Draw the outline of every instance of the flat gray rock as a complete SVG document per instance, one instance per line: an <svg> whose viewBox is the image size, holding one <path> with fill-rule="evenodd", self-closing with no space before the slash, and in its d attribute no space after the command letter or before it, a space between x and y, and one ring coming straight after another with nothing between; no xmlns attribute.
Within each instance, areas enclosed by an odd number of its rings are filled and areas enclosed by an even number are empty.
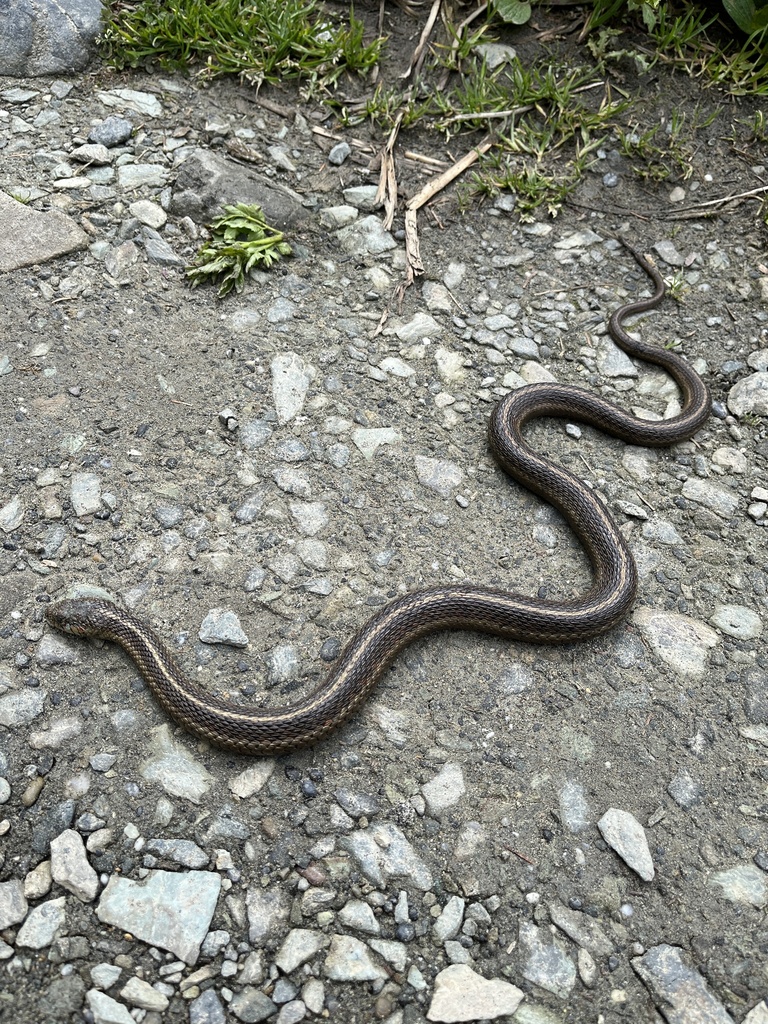
<svg viewBox="0 0 768 1024"><path fill-rule="evenodd" d="M286 186L271 180L227 158L202 149L195 149L180 166L170 207L170 213L180 216L187 216L198 222L208 221L222 214L224 205L237 203L256 204L262 208L268 223L282 229L302 218L303 212L301 197Z"/></svg>
<svg viewBox="0 0 768 1024"><path fill-rule="evenodd" d="M656 1003L663 1011L667 1024L734 1024L733 1018L713 995L700 973L685 962L681 950L668 944L661 944L651 948L641 957L635 958L631 962L633 968L649 989Z"/></svg>
<svg viewBox="0 0 768 1024"><path fill-rule="evenodd" d="M5 193L0 191L0 272L6 272L23 267L44 263L56 257L85 247L89 237L72 219L63 213L53 209L42 213L18 201Z"/></svg>
<svg viewBox="0 0 768 1024"><path fill-rule="evenodd" d="M201 871L179 872L153 871L141 882L113 875L102 895L96 911L99 920L131 933L143 941L170 951L187 964L195 963L215 910L222 879L215 872Z"/></svg>

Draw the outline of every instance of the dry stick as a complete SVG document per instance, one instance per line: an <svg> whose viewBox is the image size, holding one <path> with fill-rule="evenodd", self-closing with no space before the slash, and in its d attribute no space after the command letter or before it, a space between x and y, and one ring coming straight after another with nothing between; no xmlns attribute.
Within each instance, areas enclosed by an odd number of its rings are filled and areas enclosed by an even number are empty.
<svg viewBox="0 0 768 1024"><path fill-rule="evenodd" d="M678 211L673 211L667 215L666 219L682 219L688 217L716 215L719 211L711 208L720 206L750 198L755 198L768 193L768 186L762 186L755 189L740 193L726 196L689 207L682 208Z"/></svg>
<svg viewBox="0 0 768 1024"><path fill-rule="evenodd" d="M358 139L348 139L345 135L329 131L322 126L313 126L311 130L313 134L332 141L347 141L353 148L358 149L366 153L373 153L373 148L371 144Z"/></svg>
<svg viewBox="0 0 768 1024"><path fill-rule="evenodd" d="M403 155L405 159L415 161L426 165L433 168L445 168L448 166L446 161L427 156L411 150L406 150Z"/></svg>
<svg viewBox="0 0 768 1024"><path fill-rule="evenodd" d="M440 122L440 126L462 121L488 120L492 119L501 118L515 117L534 109L534 105L525 105L501 111L480 112L465 114L456 114Z"/></svg>
<svg viewBox="0 0 768 1024"><path fill-rule="evenodd" d="M423 62L429 37L439 14L442 0L434 0L433 4L417 45L412 55L411 62L406 72L401 75L400 78L406 80L419 71Z"/></svg>
<svg viewBox="0 0 768 1024"><path fill-rule="evenodd" d="M407 275L402 292L411 285L416 277L424 272L424 267L421 259L417 223L417 211L470 166L494 144L492 140L485 140L466 154L440 175L430 181L417 193L406 202L405 221L405 241L407 264Z"/></svg>
<svg viewBox="0 0 768 1024"><path fill-rule="evenodd" d="M394 162L394 148L405 113L405 107L410 100L413 90L413 82L406 91L392 129L386 143L381 152L381 161L378 187L375 202L384 205L385 213L384 226L387 231L393 223L397 200L397 183ZM408 69L400 78L408 79L421 67L429 38L440 10L442 0L434 0L430 13L413 54Z"/></svg>

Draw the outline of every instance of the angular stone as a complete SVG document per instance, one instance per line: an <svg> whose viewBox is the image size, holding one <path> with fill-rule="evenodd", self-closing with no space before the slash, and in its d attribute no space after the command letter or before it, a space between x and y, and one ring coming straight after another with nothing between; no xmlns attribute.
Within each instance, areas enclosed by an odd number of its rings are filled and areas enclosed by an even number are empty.
<svg viewBox="0 0 768 1024"><path fill-rule="evenodd" d="M117 927L152 945L156 945L173 953L187 964L195 963L215 910L222 881L218 874L205 871L178 872L154 871L140 882L114 875L103 892L96 911L99 920Z"/></svg>
<svg viewBox="0 0 768 1024"><path fill-rule="evenodd" d="M214 780L208 771L192 755L185 745L174 738L168 725L162 725L150 731L152 755L141 767L141 774L146 780L158 782L170 795L182 797L198 804L209 790Z"/></svg>
<svg viewBox="0 0 768 1024"><path fill-rule="evenodd" d="M629 867L633 870L645 881L652 881L655 871L644 829L633 815L626 811L611 807L598 822L598 827L605 841L613 848Z"/></svg>
<svg viewBox="0 0 768 1024"><path fill-rule="evenodd" d="M127 1007L113 999L105 993L92 989L86 995L89 1007L93 1016L94 1024L135 1024L134 1018L130 1014Z"/></svg>
<svg viewBox="0 0 768 1024"><path fill-rule="evenodd" d="M88 242L88 235L65 214L55 209L42 213L0 191L0 272L7 272L21 267L44 263L59 256L84 248ZM2 26L2 12L0 12L0 26Z"/></svg>
<svg viewBox="0 0 768 1024"><path fill-rule="evenodd" d="M94 899L98 890L98 876L88 860L82 838L76 830L68 829L51 841L51 875L53 880L72 893L83 902L89 902Z"/></svg>
<svg viewBox="0 0 768 1024"><path fill-rule="evenodd" d="M41 949L51 945L66 922L65 897L59 897L34 907L29 913L16 938L17 945L24 948Z"/></svg>
<svg viewBox="0 0 768 1024"><path fill-rule="evenodd" d="M632 967L648 988L668 1024L734 1024L734 1020L712 993L700 973L688 965L681 950L668 944L662 944L651 948L642 956L631 960Z"/></svg>
<svg viewBox="0 0 768 1024"><path fill-rule="evenodd" d="M326 976L332 980L341 981L376 981L388 979L388 973L375 962L367 945L354 937L343 935L334 935L323 968Z"/></svg>
<svg viewBox="0 0 768 1024"><path fill-rule="evenodd" d="M314 957L319 950L328 946L330 939L321 932L309 929L291 929L274 959L275 964L286 974L290 974L295 969Z"/></svg>
<svg viewBox="0 0 768 1024"><path fill-rule="evenodd" d="M28 909L28 905L24 893L23 883L18 878L5 882L0 882L0 930L4 930L24 920Z"/></svg>
<svg viewBox="0 0 768 1024"><path fill-rule="evenodd" d="M436 975L434 992L427 1016L427 1020L446 1023L489 1020L514 1014L525 995L518 987L500 979L487 980L466 965L451 965Z"/></svg>

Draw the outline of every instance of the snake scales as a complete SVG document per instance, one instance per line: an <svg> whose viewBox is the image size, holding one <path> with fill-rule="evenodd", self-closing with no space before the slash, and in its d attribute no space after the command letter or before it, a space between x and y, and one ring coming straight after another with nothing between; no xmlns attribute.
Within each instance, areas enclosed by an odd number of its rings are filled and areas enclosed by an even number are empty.
<svg viewBox="0 0 768 1024"><path fill-rule="evenodd" d="M585 640L610 629L629 612L637 591L637 569L625 540L601 499L573 474L535 453L522 437L524 424L537 417L555 417L584 422L635 446L667 446L691 437L706 421L711 406L708 390L693 368L677 354L632 339L622 327L626 317L658 306L666 290L657 269L625 241L624 245L656 285L652 297L624 304L611 315L608 330L618 345L628 353L665 368L682 391L682 412L662 422L641 420L580 387L556 383L531 384L505 396L492 411L489 428L490 447L505 472L560 510L585 548L592 564L593 582L586 594L570 601L550 601L480 586L438 586L410 593L387 604L358 630L319 689L292 706L271 708L242 707L234 701L213 696L186 677L165 645L144 622L109 601L83 598L64 600L49 606L46 617L55 628L73 635L104 638L120 645L128 653L168 714L184 727L218 746L249 754L276 755L322 739L362 704L387 666L402 649L417 638L439 630L475 630L526 642L557 643Z"/></svg>

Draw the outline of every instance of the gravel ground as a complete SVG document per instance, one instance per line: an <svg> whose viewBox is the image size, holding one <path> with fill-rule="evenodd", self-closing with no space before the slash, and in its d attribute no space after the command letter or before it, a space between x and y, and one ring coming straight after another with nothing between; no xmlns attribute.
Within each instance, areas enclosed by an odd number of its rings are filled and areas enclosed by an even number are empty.
<svg viewBox="0 0 768 1024"><path fill-rule="evenodd" d="M766 1022L768 655L765 648L768 370L766 236L753 199L710 218L669 220L682 207L760 187L767 177L759 146L733 143L734 108L725 108L705 134L687 183L643 183L610 148L560 217L520 224L506 196L461 215L453 198L419 220L426 277L394 302L405 264L402 232L385 233L369 207L375 178L360 147L338 167L327 161L334 125L311 108L281 114L229 82L201 90L181 78L100 75L63 81L0 81L0 184L39 211L60 210L85 231L87 247L1 276L0 400L6 425L0 462L0 792L3 853L0 887L0 1013L20 1024L44 1021L186 1022L335 1020L347 1024L498 1019L534 1024L605 1021ZM612 238L621 231L685 283L686 296L641 319L642 337L679 346L712 386L714 415L693 441L659 453L627 446L574 424L539 422L528 431L535 446L572 468L604 496L631 543L642 576L636 607L628 622L589 644L549 649L456 632L415 643L395 663L364 710L320 745L275 761L234 757L196 741L167 720L131 663L114 648L65 640L44 626L45 605L77 585L102 588L153 623L203 685L248 701L290 702L316 685L350 633L393 596L431 584L466 580L551 597L581 593L590 581L586 559L558 515L505 478L487 451L485 429L492 405L511 388L545 378L581 384L647 415L673 414L678 395L663 374L625 359L606 337L605 316L650 283ZM182 282L223 159L234 176L259 171L253 190L288 228L295 255L227 301ZM659 77L646 86L651 108L724 102L685 79ZM406 191L423 185L419 163L403 163Z"/></svg>

